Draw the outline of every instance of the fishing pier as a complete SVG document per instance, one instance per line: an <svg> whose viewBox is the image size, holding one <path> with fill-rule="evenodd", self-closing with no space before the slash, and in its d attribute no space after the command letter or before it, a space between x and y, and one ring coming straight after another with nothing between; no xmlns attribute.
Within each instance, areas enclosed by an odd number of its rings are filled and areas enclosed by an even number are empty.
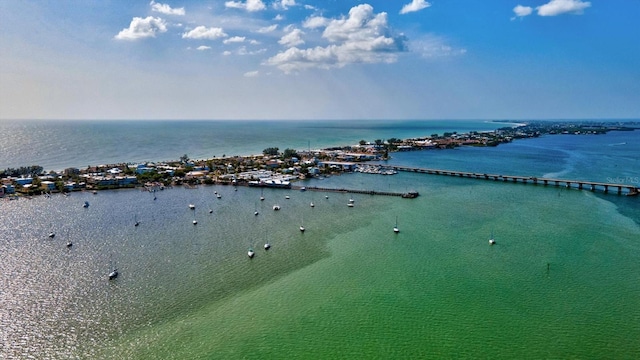
<svg viewBox="0 0 640 360"><path fill-rule="evenodd" d="M560 186L582 190L599 191L606 193L616 193L619 195L636 196L640 193L640 189L638 186L616 183L608 183L578 180L573 180L524 176L493 174L435 169L398 166L380 165L380 168L398 171L420 173L477 179L518 183L531 183L535 185L542 185L546 186L551 185L558 187Z"/></svg>
<svg viewBox="0 0 640 360"><path fill-rule="evenodd" d="M394 196L405 198L415 198L419 196L418 192L413 191L405 193L395 192L389 192L369 190L348 189L340 188L330 188L303 186L291 186L291 189L299 190L318 191L324 192L347 193L352 193L369 195L373 195Z"/></svg>

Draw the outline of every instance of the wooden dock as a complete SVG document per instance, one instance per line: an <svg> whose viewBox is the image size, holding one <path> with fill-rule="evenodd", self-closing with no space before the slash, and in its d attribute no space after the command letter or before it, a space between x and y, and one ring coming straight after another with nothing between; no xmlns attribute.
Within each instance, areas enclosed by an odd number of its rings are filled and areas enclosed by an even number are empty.
<svg viewBox="0 0 640 360"><path fill-rule="evenodd" d="M638 186L616 183L607 183L579 180L575 180L548 178L544 178L525 176L494 174L457 171L400 166L386 165L379 165L383 169L388 169L398 171L421 173L477 179L518 183L531 183L535 185L542 185L546 186L551 185L558 187L563 186L567 188L573 188L581 190L600 191L607 193L616 193L619 195L636 196L640 193L640 189Z"/></svg>

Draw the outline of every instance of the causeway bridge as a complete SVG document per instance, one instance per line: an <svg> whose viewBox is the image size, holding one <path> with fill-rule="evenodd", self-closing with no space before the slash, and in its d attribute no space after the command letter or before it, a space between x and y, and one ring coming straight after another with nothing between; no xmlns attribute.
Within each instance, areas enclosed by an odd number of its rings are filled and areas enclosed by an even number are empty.
<svg viewBox="0 0 640 360"><path fill-rule="evenodd" d="M531 183L535 185L554 186L563 186L567 188L573 188L581 190L600 191L607 193L617 193L618 195L637 196L640 192L640 188L636 186L627 184L595 182L591 181L545 178L526 176L509 175L469 172L437 169L421 168L403 166L383 165L379 165L381 169L388 169L398 171L421 173L478 179L518 183Z"/></svg>

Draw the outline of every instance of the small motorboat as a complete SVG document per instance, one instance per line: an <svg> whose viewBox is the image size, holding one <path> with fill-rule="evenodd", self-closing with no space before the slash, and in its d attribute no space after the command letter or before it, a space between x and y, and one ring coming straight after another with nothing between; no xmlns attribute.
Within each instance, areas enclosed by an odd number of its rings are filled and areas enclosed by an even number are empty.
<svg viewBox="0 0 640 360"><path fill-rule="evenodd" d="M253 249L250 248L247 253L248 257L251 259L253 258L255 254L253 250Z"/></svg>
<svg viewBox="0 0 640 360"><path fill-rule="evenodd" d="M85 201L83 205L84 208L88 208L89 206L89 202L87 201Z"/></svg>
<svg viewBox="0 0 640 360"><path fill-rule="evenodd" d="M118 277L118 270L114 268L108 275L108 279L111 280L112 280Z"/></svg>
<svg viewBox="0 0 640 360"><path fill-rule="evenodd" d="M265 243L264 246L264 248L265 250L269 250L271 246L269 243Z"/></svg>
<svg viewBox="0 0 640 360"><path fill-rule="evenodd" d="M68 248L71 248L73 245L71 241L69 241L66 243L66 247Z"/></svg>
<svg viewBox="0 0 640 360"><path fill-rule="evenodd" d="M198 221L197 223L197 220L194 220L192 221L193 225L197 225Z"/></svg>
<svg viewBox="0 0 640 360"><path fill-rule="evenodd" d="M190 204L188 205L191 210L195 210L195 205L194 204Z"/></svg>
<svg viewBox="0 0 640 360"><path fill-rule="evenodd" d="M55 233L54 232L50 232L48 235L49 238L54 238L55 237Z"/></svg>
<svg viewBox="0 0 640 360"><path fill-rule="evenodd" d="M278 205L274 205L273 208L274 211L276 211L280 210L280 206Z"/></svg>

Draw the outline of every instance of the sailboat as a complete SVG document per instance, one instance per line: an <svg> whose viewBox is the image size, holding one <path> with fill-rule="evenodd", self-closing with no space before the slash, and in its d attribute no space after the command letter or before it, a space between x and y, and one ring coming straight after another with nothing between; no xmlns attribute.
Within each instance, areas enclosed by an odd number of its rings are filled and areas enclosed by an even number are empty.
<svg viewBox="0 0 640 360"><path fill-rule="evenodd" d="M393 229L394 233L399 233L398 223L397 220L397 215L396 217L396 221Z"/></svg>
<svg viewBox="0 0 640 360"><path fill-rule="evenodd" d="M304 233L305 229L303 222L304 219L302 218L301 226L299 228L302 233L303 231Z"/></svg>
<svg viewBox="0 0 640 360"><path fill-rule="evenodd" d="M252 248L249 248L248 252L247 253L248 256L251 260L254 257L255 253Z"/></svg>
<svg viewBox="0 0 640 360"><path fill-rule="evenodd" d="M54 232L50 232L48 235L49 238L54 238L55 237L55 233Z"/></svg>
<svg viewBox="0 0 640 360"><path fill-rule="evenodd" d="M83 205L84 208L88 208L89 206L89 202L87 201L85 201Z"/></svg>
<svg viewBox="0 0 640 360"><path fill-rule="evenodd" d="M134 215L134 225L135 227L139 226L139 221L137 219L137 215Z"/></svg>
<svg viewBox="0 0 640 360"><path fill-rule="evenodd" d="M489 243L490 245L494 245L496 243L494 238L493 231L491 231L490 240L489 238Z"/></svg>
<svg viewBox="0 0 640 360"><path fill-rule="evenodd" d="M189 204L189 208L192 210L195 210L195 205L193 204Z"/></svg>
<svg viewBox="0 0 640 360"><path fill-rule="evenodd" d="M255 209L254 214L256 217L259 213L257 207L257 203L255 205Z"/></svg>
<svg viewBox="0 0 640 360"><path fill-rule="evenodd" d="M260 200L262 201L266 200L265 199L263 195L263 189L261 189L261 193Z"/></svg>

